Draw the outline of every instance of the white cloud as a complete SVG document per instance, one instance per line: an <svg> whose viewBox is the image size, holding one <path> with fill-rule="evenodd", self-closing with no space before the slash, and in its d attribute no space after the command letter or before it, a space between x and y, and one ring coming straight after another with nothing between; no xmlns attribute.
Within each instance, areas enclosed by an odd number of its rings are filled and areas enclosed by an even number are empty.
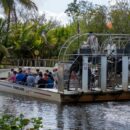
<svg viewBox="0 0 130 130"><path fill-rule="evenodd" d="M68 16L63 12L66 10L67 6L67 4L73 1L74 0L64 0L66 1L62 0L33 0L36 4L38 7L39 13L41 14L45 13L46 15L46 17L49 21L49 19L59 20L58 21L62 23L60 24L67 25L65 24L69 23L69 19Z"/></svg>
<svg viewBox="0 0 130 130"><path fill-rule="evenodd" d="M69 18L68 17L64 12L66 10L69 3L73 2L73 0L33 0L36 4L38 8L40 14L41 14L45 13L48 20L49 19L55 19L59 21L64 25L70 22ZM106 4L108 1L109 0L88 0L96 4ZM115 0L111 0L109 1L113 1ZM81 0L77 0L79 1Z"/></svg>
<svg viewBox="0 0 130 130"><path fill-rule="evenodd" d="M111 6L115 5L116 4L116 0L110 0L109 3Z"/></svg>
<svg viewBox="0 0 130 130"><path fill-rule="evenodd" d="M65 25L69 23L69 17L63 12L58 13L49 11L45 11L43 12L39 12L40 14L45 13L45 15L47 19L47 20L52 19L59 21L61 24Z"/></svg>

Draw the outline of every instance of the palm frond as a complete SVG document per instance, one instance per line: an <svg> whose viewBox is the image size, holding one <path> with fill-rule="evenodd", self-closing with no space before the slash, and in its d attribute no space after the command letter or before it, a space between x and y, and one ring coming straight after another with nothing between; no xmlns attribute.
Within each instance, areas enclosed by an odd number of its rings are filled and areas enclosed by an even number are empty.
<svg viewBox="0 0 130 130"><path fill-rule="evenodd" d="M38 9L35 3L31 0L18 0L19 2L20 3L24 6L28 8L29 9L33 9L38 10Z"/></svg>

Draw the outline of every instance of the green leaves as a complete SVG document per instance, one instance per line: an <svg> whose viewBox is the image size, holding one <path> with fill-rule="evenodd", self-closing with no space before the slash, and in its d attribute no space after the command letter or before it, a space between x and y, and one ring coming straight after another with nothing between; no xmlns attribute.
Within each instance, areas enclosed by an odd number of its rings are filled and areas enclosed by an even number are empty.
<svg viewBox="0 0 130 130"><path fill-rule="evenodd" d="M121 2L116 2L116 4L110 8L111 10L109 14L111 22L112 22L113 26L112 32L117 33L130 33L130 9L129 5L130 3L129 3L126 1L119 1Z"/></svg>
<svg viewBox="0 0 130 130"><path fill-rule="evenodd" d="M38 130L43 127L42 123L42 119L41 117L28 119L23 117L25 116L22 114L21 115L17 117L12 115L3 115L0 119L0 130L24 130L26 128L29 130Z"/></svg>

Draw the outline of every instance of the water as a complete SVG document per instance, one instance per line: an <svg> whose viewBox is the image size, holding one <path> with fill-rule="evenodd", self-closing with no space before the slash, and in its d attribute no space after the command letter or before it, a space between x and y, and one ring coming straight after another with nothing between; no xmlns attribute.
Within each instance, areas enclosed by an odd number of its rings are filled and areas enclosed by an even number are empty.
<svg viewBox="0 0 130 130"><path fill-rule="evenodd" d="M33 99L28 97L18 96L11 94L0 93L0 114L5 113L11 113L15 115L20 115L18 114L22 113L27 117L29 118L34 117L42 117L43 119L43 123L44 127L43 130L49 130L47 129L56 130L130 130L130 102L113 102L97 103L85 104L87 103L81 104L61 104L53 102L50 102L42 100Z"/></svg>

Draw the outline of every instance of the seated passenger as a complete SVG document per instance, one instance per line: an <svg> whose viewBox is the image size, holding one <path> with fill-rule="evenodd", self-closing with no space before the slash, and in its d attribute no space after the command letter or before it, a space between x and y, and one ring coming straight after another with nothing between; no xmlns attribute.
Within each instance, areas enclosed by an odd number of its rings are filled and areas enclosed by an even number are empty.
<svg viewBox="0 0 130 130"><path fill-rule="evenodd" d="M9 73L8 74L8 78L12 77L14 70L15 69L11 69Z"/></svg>
<svg viewBox="0 0 130 130"><path fill-rule="evenodd" d="M52 72L49 72L48 76L51 80L55 81L54 80Z"/></svg>
<svg viewBox="0 0 130 130"><path fill-rule="evenodd" d="M25 85L27 85L27 79L28 75L25 69L24 71L23 69L22 73L25 75L22 81L24 84Z"/></svg>
<svg viewBox="0 0 130 130"><path fill-rule="evenodd" d="M40 72L40 70L38 69L36 69L36 74L39 74Z"/></svg>
<svg viewBox="0 0 130 130"><path fill-rule="evenodd" d="M27 71L28 76L30 74L32 74L31 69L32 68L28 68Z"/></svg>
<svg viewBox="0 0 130 130"><path fill-rule="evenodd" d="M30 73L27 77L27 86L29 86L34 87L35 81L35 77L31 74Z"/></svg>
<svg viewBox="0 0 130 130"><path fill-rule="evenodd" d="M13 83L17 82L16 81L16 76L17 72L15 71L13 71L13 74L7 79Z"/></svg>
<svg viewBox="0 0 130 130"><path fill-rule="evenodd" d="M37 74L35 78L35 84L38 84L38 82L41 78L39 74L43 75L42 74L42 72L41 72L37 73Z"/></svg>
<svg viewBox="0 0 130 130"><path fill-rule="evenodd" d="M16 83L23 84L24 78L25 80L25 75L22 71L21 69L18 74L17 72L16 79Z"/></svg>
<svg viewBox="0 0 130 130"><path fill-rule="evenodd" d="M49 70L45 70L45 73L48 74L49 74Z"/></svg>
<svg viewBox="0 0 130 130"><path fill-rule="evenodd" d="M44 78L43 80L43 76L42 73L39 73L39 76L40 80L39 78L37 85L38 83L38 88L46 88L47 82Z"/></svg>
<svg viewBox="0 0 130 130"><path fill-rule="evenodd" d="M53 88L54 83L54 79L52 75L53 74L49 72L49 74L45 73L43 78L46 82L47 83L46 86L48 88Z"/></svg>
<svg viewBox="0 0 130 130"><path fill-rule="evenodd" d="M47 88L53 88L54 84L54 80L53 80L49 77L48 76L47 84Z"/></svg>

